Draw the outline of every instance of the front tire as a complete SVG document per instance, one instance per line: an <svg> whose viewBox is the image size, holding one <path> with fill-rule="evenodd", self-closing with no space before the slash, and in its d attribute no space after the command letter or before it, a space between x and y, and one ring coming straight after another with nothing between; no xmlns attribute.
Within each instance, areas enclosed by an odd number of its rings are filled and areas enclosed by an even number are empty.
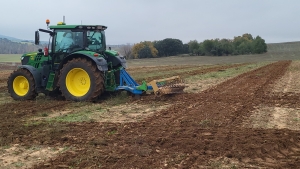
<svg viewBox="0 0 300 169"><path fill-rule="evenodd" d="M67 100L80 101L89 101L94 100L100 95L104 92L104 82L103 73L100 71L98 69L94 63L84 58L74 58L66 63L63 67L60 72L59 81L60 90L62 94Z"/></svg>
<svg viewBox="0 0 300 169"><path fill-rule="evenodd" d="M19 69L15 71L9 76L7 83L8 91L8 92L13 99L16 100L30 100L34 99L37 95L37 93L35 89L35 83L34 79L32 75L28 70L24 69Z"/></svg>

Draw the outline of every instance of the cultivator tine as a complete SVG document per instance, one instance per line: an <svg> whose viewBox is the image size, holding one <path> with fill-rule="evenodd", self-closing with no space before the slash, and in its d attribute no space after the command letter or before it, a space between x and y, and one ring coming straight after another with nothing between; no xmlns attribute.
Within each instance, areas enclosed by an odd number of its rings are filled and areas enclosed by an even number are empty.
<svg viewBox="0 0 300 169"><path fill-rule="evenodd" d="M175 84L166 86L159 88L159 94L171 94L178 93L182 93L185 87L186 86L182 83L178 84Z"/></svg>
<svg viewBox="0 0 300 169"><path fill-rule="evenodd" d="M178 93L183 93L183 91L186 86L183 80L178 76L174 76L174 77L163 79L158 80L154 80L149 83L152 87L155 94L156 95L164 95Z"/></svg>

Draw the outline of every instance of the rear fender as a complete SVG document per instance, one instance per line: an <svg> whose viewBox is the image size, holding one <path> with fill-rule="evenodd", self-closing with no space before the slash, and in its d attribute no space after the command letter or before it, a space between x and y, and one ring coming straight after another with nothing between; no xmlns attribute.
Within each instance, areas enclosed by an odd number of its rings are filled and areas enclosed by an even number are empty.
<svg viewBox="0 0 300 169"><path fill-rule="evenodd" d="M107 61L112 63L112 66L115 66L113 67L121 65L123 68L127 68L127 66L125 57L120 55L117 51L111 50L107 50L106 49L105 54L108 56Z"/></svg>
<svg viewBox="0 0 300 169"><path fill-rule="evenodd" d="M107 71L108 69L107 61L102 57L98 57L100 58L92 58L96 64L98 69L101 71Z"/></svg>
<svg viewBox="0 0 300 169"><path fill-rule="evenodd" d="M107 61L102 57L96 57L88 55L81 53L74 53L70 55L66 56L62 62L61 62L59 70L60 69L61 69L65 63L66 63L70 60L74 58L85 58L89 60L91 60L96 64L98 69L101 71L106 71L108 70Z"/></svg>

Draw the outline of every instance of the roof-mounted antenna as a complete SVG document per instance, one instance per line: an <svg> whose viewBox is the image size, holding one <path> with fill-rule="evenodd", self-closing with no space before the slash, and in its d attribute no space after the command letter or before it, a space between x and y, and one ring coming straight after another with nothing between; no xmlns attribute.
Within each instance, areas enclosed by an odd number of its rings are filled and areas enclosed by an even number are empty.
<svg viewBox="0 0 300 169"><path fill-rule="evenodd" d="M63 23L65 23L65 16L63 16Z"/></svg>

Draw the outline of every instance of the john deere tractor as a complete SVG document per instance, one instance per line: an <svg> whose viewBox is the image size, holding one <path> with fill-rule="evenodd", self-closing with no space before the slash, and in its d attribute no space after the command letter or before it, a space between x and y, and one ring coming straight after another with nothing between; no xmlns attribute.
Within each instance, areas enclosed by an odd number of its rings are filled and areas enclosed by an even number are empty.
<svg viewBox="0 0 300 169"><path fill-rule="evenodd" d="M140 85L125 71L126 67L126 59L116 51L112 50L106 50L105 34L106 26L100 25L67 25L63 22L60 22L56 25L49 26L49 20L46 21L48 29L40 29L35 32L35 44L39 46L40 42L39 34L41 31L50 35L49 43L44 49L40 49L36 52L26 53L21 56L21 61L22 65L9 76L7 84L8 91L13 99L18 100L30 100L35 98L39 93L52 94L60 94L68 100L79 101L85 101L97 99L104 91L112 91L125 90L135 95L140 95L144 93L148 90L153 90L155 94L165 94L182 92L184 87L180 82L180 77L175 77L153 81L149 83L144 82ZM167 82L172 85L166 87Z"/></svg>

